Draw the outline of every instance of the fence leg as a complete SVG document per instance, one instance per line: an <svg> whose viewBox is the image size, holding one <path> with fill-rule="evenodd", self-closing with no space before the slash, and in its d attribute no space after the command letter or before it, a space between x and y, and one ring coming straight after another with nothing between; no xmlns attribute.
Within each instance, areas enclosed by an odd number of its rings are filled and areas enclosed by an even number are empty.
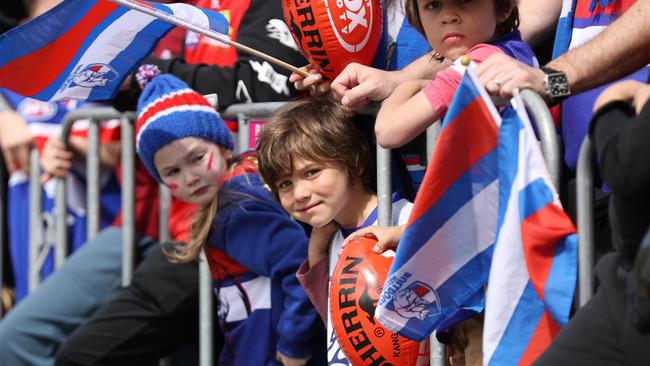
<svg viewBox="0 0 650 366"><path fill-rule="evenodd" d="M122 263L122 287L128 286L131 282L135 265L135 224L134 226L135 212L134 206L135 198L135 155L133 142L135 141L134 136L134 127L130 122L128 117L124 116L121 119L121 145L122 181L121 201L122 209L122 238L123 242Z"/></svg>
<svg viewBox="0 0 650 366"><path fill-rule="evenodd" d="M199 280L200 312L199 316L200 328L200 366L211 366L214 364L213 359L213 302L212 279L205 251L201 251L199 263Z"/></svg>
<svg viewBox="0 0 650 366"><path fill-rule="evenodd" d="M42 210L40 177L41 173L38 151L35 148L30 151L30 169L29 207L29 225L30 229L29 236L29 267L28 278L29 284L28 288L30 293L34 291L38 286L40 282L40 272L41 266L38 265L40 252L43 248L44 238L44 234L41 216Z"/></svg>
<svg viewBox="0 0 650 366"><path fill-rule="evenodd" d="M594 242L594 228L593 211L594 193L593 170L593 154L591 141L587 135L582 144L578 159L576 183L577 197L578 245L578 280L579 306L582 307L588 302L592 295L593 287Z"/></svg>

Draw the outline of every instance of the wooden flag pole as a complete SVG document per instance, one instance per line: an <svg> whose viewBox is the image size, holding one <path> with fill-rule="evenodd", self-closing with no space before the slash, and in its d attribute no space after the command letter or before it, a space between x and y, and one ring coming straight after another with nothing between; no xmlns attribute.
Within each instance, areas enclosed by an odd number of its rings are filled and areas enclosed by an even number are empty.
<svg viewBox="0 0 650 366"><path fill-rule="evenodd" d="M232 46L242 51L265 60L305 77L309 76L308 72L304 70L264 53L244 45L231 40L228 36L215 31L209 28L197 26L189 21L175 16L155 8L151 7L129 0L108 0L112 2L152 16L180 27L190 30L194 32L219 41Z"/></svg>

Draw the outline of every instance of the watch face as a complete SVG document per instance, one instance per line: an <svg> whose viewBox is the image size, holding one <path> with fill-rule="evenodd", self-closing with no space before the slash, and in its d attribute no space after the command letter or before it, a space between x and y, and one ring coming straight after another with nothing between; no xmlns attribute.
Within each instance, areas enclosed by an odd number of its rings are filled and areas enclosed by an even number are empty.
<svg viewBox="0 0 650 366"><path fill-rule="evenodd" d="M564 74L558 73L554 74L547 74L548 80L548 92L552 98L560 98L569 96L570 92L568 82Z"/></svg>

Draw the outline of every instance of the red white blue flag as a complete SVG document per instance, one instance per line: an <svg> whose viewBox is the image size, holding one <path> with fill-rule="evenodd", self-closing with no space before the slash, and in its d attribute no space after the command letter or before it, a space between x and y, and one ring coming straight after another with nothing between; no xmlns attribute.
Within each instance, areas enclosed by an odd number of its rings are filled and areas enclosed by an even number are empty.
<svg viewBox="0 0 650 366"><path fill-rule="evenodd" d="M501 118L484 89L474 74L469 69L463 77L443 122L440 134L405 230L399 244L375 314L377 319L388 328L406 337L416 340L423 340L435 329L444 329L482 309L484 296L483 288L487 280L497 225L498 209L498 184L497 153L498 131Z"/></svg>
<svg viewBox="0 0 650 366"><path fill-rule="evenodd" d="M117 5L107 0L67 0L42 15L0 36L0 86L24 96L46 101L53 101L70 98L74 99L95 100L112 99L131 70L152 51L156 44L174 25L141 12ZM133 0L139 4L160 10L203 28L208 28L227 35L228 23L224 16L216 12L181 3L166 5L138 0Z"/></svg>
<svg viewBox="0 0 650 366"><path fill-rule="evenodd" d="M511 103L515 108L505 112L499 134L499 223L486 297L483 351L485 365L501 365L508 364L529 365L544 351L560 328L567 322L574 292L577 272L577 239L574 225L562 209L556 192L552 184L537 141L521 101L515 97Z"/></svg>

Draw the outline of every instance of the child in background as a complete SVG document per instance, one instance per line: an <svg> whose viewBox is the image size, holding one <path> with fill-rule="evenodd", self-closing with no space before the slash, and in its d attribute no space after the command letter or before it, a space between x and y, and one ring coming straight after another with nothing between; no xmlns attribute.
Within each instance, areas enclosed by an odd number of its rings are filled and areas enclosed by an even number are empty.
<svg viewBox="0 0 650 366"><path fill-rule="evenodd" d="M279 361L285 365L306 365L314 353L318 325L317 315L294 274L307 255L307 238L302 227L291 219L271 197L258 175L245 173L255 164L237 164L232 155L233 142L230 134L220 117L204 98L172 75L162 75L154 78L145 88L138 102L136 149L145 165L156 179L168 186L174 196L186 202L199 206L191 227L190 244L175 246L168 254L174 259L181 261L195 260L202 249L206 249L219 302L219 316L226 343L219 360L220 364L235 365L276 365Z"/></svg>
<svg viewBox="0 0 650 366"><path fill-rule="evenodd" d="M438 54L440 61L444 59L455 61L465 54L474 62L479 63L496 52L504 52L510 56L530 65L537 63L533 53L529 46L521 40L518 29L519 19L516 0L406 0L406 8L409 19L419 32L425 35L429 44ZM434 80L413 80L400 84L384 102L377 117L375 128L378 143L385 148L392 148L402 146L416 137L437 120L443 118L461 78L461 73L453 66L437 73ZM494 84L500 82L495 79Z"/></svg>
<svg viewBox="0 0 650 366"><path fill-rule="evenodd" d="M318 100L305 99L291 102L277 110L260 134L258 141L260 172L283 207L296 219L312 226L309 242L308 259L299 269L298 277L328 328L328 365L350 365L341 349L328 316L327 305L329 282L338 259L338 252L343 241L349 234L369 225L377 225L377 197L371 186L371 170L368 165L369 149L363 136L351 121L341 105L331 100ZM401 234L403 226L375 227L374 232L379 241L374 250L381 253L387 243L393 243ZM405 224L413 204L403 199L395 199L392 208L393 225Z"/></svg>

